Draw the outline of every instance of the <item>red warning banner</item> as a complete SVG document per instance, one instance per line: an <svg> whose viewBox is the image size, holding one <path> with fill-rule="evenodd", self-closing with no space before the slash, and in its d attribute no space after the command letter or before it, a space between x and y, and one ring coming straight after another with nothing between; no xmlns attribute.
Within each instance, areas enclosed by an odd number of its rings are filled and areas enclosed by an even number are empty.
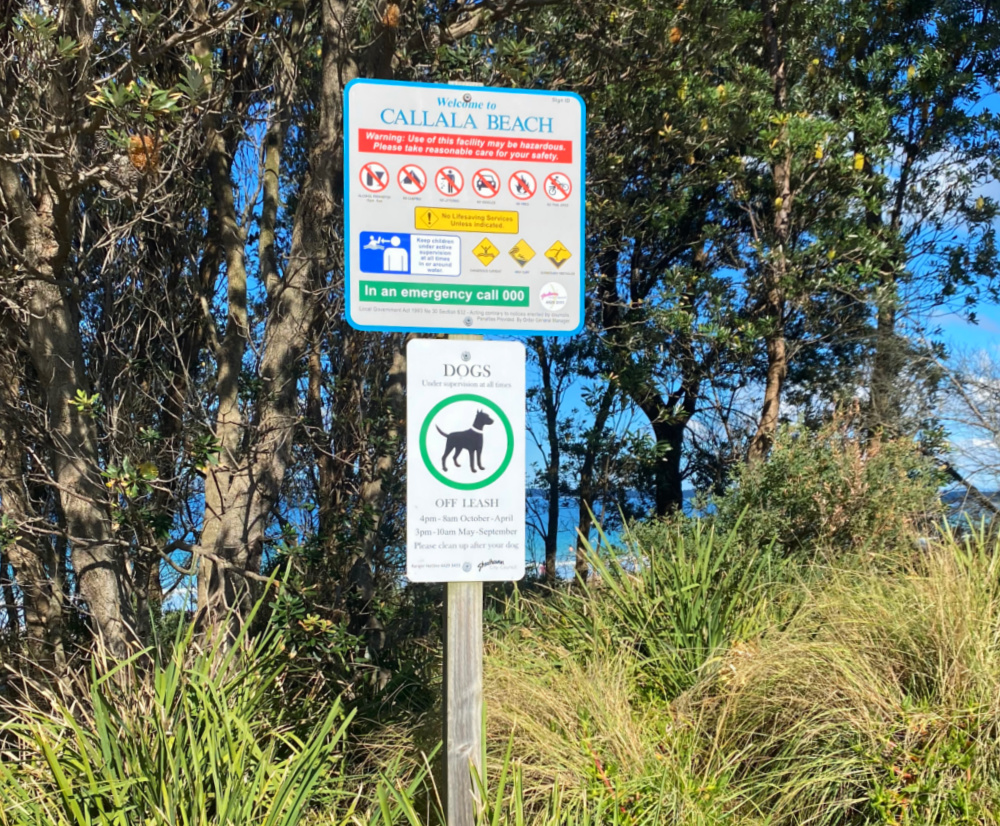
<svg viewBox="0 0 1000 826"><path fill-rule="evenodd" d="M359 135L359 152L397 154L416 156L459 157L503 161L526 162L573 163L572 142L539 138L524 138L465 136L448 133L430 133L387 130L360 130Z"/></svg>

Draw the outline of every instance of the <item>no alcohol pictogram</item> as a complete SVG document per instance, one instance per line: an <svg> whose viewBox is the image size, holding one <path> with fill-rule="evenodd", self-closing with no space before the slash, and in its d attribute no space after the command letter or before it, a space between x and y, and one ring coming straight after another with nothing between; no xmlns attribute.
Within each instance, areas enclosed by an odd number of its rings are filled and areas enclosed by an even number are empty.
<svg viewBox="0 0 1000 826"><path fill-rule="evenodd" d="M436 187L441 194L449 197L453 197L457 195L462 191L464 184L464 179L462 173L454 167L447 166L440 169L435 176L435 183Z"/></svg>
<svg viewBox="0 0 1000 826"><path fill-rule="evenodd" d="M374 193L381 193L386 189L389 183L389 173L385 166L377 162L368 162L362 166L360 174L360 181L363 187L368 191Z"/></svg>
<svg viewBox="0 0 1000 826"><path fill-rule="evenodd" d="M572 185L569 177L565 173L556 172L548 175L545 180L545 190L550 200L558 202L566 201L569 197L572 191Z"/></svg>
<svg viewBox="0 0 1000 826"><path fill-rule="evenodd" d="M400 169L397 179L401 189L408 194L415 195L423 191L427 182L427 178L426 174L422 168L413 164L407 164Z"/></svg>
<svg viewBox="0 0 1000 826"><path fill-rule="evenodd" d="M480 169L474 173L472 179L474 188L477 194L484 198L494 198L498 195L500 188L500 177L495 171L488 169Z"/></svg>
<svg viewBox="0 0 1000 826"><path fill-rule="evenodd" d="M510 177L508 182L508 186L511 193L516 199L525 200L532 198L537 190L537 182L534 176L529 172L520 170L513 173Z"/></svg>

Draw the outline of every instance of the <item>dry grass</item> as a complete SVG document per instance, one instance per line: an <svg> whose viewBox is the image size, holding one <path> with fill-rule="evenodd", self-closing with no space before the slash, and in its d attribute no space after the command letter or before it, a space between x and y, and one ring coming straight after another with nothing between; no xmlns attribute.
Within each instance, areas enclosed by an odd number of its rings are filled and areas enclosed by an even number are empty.
<svg viewBox="0 0 1000 826"><path fill-rule="evenodd" d="M658 761L664 709L649 705L642 709L634 706L636 666L634 656L627 652L611 655L599 653L581 662L560 648L533 637L502 640L492 645L487 656L484 688L488 717L488 739L495 744L506 743L513 732L516 745L515 754L524 766L526 786L532 795L546 796L555 788L586 790L595 774L627 775L648 771Z"/></svg>
<svg viewBox="0 0 1000 826"><path fill-rule="evenodd" d="M706 684L686 699L688 711L699 720L718 770L735 775L745 800L768 812L774 823L925 823L995 823L1000 804L1000 745L995 737L1000 726L1000 569L995 549L946 536L922 558L890 576L881 569L832 575L804 601L804 608L784 632L769 636L753 655L739 660L738 678Z"/></svg>

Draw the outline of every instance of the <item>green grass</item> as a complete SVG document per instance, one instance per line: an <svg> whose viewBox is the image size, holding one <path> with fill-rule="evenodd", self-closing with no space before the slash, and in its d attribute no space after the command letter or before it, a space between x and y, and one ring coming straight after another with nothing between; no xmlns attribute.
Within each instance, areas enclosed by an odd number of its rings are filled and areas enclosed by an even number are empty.
<svg viewBox="0 0 1000 826"><path fill-rule="evenodd" d="M595 578L561 593L514 594L488 631L485 668L487 767L481 779L477 826L643 826L668 823L720 826L984 826L1000 823L1000 555L996 534L979 528L882 553L821 554L775 566L769 547L745 548L733 532L718 536L706 523L675 523L649 528L633 537L629 562L591 555ZM296 690L282 630L274 627L256 638L242 637L225 649L199 647L191 628L180 631L169 654L158 659L151 652L116 665L95 664L66 696L40 695L31 706L9 707L0 735L8 745L0 769L0 826L250 826L430 826L442 821L432 758L421 758L418 744L432 747L437 724L431 712L408 728L397 720L359 741L351 733L351 716L338 703L308 702Z"/></svg>
<svg viewBox="0 0 1000 826"><path fill-rule="evenodd" d="M350 719L336 702L303 733L280 707L295 698L282 696L286 665L280 634L273 631L254 641L242 636L230 647L198 647L191 626L178 635L169 658L158 662L149 651L112 665L98 658L79 682L77 695L39 697L35 705L10 708L0 734L18 755L17 761L0 762L0 823L4 826L182 826L296 826L323 786L328 798L341 772L337 755Z"/></svg>

